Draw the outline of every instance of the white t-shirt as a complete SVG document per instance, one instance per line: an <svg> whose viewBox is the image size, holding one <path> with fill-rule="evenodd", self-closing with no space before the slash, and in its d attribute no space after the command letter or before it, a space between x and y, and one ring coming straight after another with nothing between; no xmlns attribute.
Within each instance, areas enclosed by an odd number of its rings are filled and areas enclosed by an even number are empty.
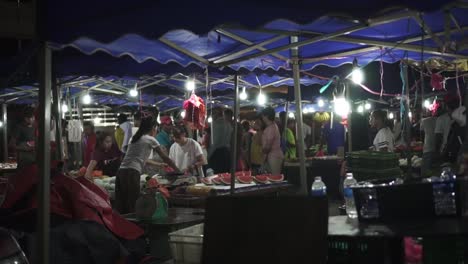
<svg viewBox="0 0 468 264"><path fill-rule="evenodd" d="M136 170L141 173L146 162L148 160L153 149L157 148L160 145L155 138L149 135L143 135L138 141L134 143L130 143L127 147L126 153L124 158L121 164L120 168L131 168Z"/></svg>
<svg viewBox="0 0 468 264"><path fill-rule="evenodd" d="M122 149L126 149L125 147L129 144L131 137L132 139L133 131L133 125L128 121L119 125L119 126L124 132L124 139L122 145Z"/></svg>
<svg viewBox="0 0 468 264"><path fill-rule="evenodd" d="M393 134L390 128L386 127L384 127L379 130L374 139L373 144L375 148L376 151L380 151L380 149L385 148L387 148L389 153L394 151L394 141Z"/></svg>
<svg viewBox="0 0 468 264"><path fill-rule="evenodd" d="M434 133L437 134L441 134L443 135L441 148L440 151L442 151L445 147L447 143L447 139L450 132L451 127L452 123L453 122L447 112L437 118L435 126L435 129Z"/></svg>
<svg viewBox="0 0 468 264"><path fill-rule="evenodd" d="M81 142L82 138L82 130L81 121L79 120L70 120L68 123L67 127L68 133L68 141L71 142L78 143L76 142Z"/></svg>
<svg viewBox="0 0 468 264"><path fill-rule="evenodd" d="M424 131L424 138L423 153L434 152L435 150L435 132L434 134L436 123L436 118L432 117L428 117L421 120L421 130Z"/></svg>
<svg viewBox="0 0 468 264"><path fill-rule="evenodd" d="M195 163L199 155L203 155L203 151L199 143L194 140L190 138L187 138L187 143L181 147L178 143L175 143L171 146L169 154L170 159L174 161L176 165L180 170L184 170Z"/></svg>

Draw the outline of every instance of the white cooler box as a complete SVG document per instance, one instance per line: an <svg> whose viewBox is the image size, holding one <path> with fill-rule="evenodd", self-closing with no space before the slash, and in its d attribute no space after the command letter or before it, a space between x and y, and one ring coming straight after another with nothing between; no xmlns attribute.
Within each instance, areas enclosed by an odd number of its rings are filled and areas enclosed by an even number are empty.
<svg viewBox="0 0 468 264"><path fill-rule="evenodd" d="M174 257L175 263L180 264L197 264L201 263L201 259L203 242L203 230L204 224L198 224L196 225L169 233L169 241L173 257Z"/></svg>

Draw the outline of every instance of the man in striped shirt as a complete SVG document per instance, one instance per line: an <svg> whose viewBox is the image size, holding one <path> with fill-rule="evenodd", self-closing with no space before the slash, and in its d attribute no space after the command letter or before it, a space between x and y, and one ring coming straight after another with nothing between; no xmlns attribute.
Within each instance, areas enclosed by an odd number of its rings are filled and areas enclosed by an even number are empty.
<svg viewBox="0 0 468 264"><path fill-rule="evenodd" d="M394 150L394 141L393 134L391 130L387 125L387 112L380 110L376 110L371 114L369 124L378 131L374 139L372 149L376 151L393 152Z"/></svg>

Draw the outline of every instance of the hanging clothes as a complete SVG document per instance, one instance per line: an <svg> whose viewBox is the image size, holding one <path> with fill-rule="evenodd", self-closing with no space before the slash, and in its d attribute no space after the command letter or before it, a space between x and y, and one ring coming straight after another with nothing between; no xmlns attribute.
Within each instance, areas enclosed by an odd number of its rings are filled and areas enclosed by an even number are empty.
<svg viewBox="0 0 468 264"><path fill-rule="evenodd" d="M197 96L193 93L188 100L184 101L183 106L186 112L186 114L184 118L184 121L189 123L191 128L194 129L198 130L199 129L203 129L205 125L206 113L206 107L204 102L202 98Z"/></svg>

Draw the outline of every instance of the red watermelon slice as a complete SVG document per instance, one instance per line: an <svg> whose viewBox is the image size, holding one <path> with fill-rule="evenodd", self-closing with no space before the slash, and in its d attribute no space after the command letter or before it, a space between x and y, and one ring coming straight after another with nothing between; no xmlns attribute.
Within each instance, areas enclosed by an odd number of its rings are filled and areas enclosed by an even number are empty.
<svg viewBox="0 0 468 264"><path fill-rule="evenodd" d="M222 184L221 179L220 177L215 177L211 179L212 183L216 185L218 185Z"/></svg>
<svg viewBox="0 0 468 264"><path fill-rule="evenodd" d="M268 183L268 177L265 175L258 175L254 177L254 180L258 183L264 184Z"/></svg>
<svg viewBox="0 0 468 264"><path fill-rule="evenodd" d="M280 175L268 175L267 177L270 182L282 182L284 179L284 175L282 174Z"/></svg>
<svg viewBox="0 0 468 264"><path fill-rule="evenodd" d="M213 183L211 179L209 178L201 178L201 180L200 180L203 184L208 185L213 185Z"/></svg>
<svg viewBox="0 0 468 264"><path fill-rule="evenodd" d="M247 176L238 176L236 177L238 182L244 184L248 184L252 183L253 179L253 177L249 175L245 175Z"/></svg>
<svg viewBox="0 0 468 264"><path fill-rule="evenodd" d="M220 177L220 180L222 184L226 185L230 185L231 181L231 175L224 175Z"/></svg>
<svg viewBox="0 0 468 264"><path fill-rule="evenodd" d="M239 176L252 176L251 173L251 171L239 171L235 173L236 177Z"/></svg>

